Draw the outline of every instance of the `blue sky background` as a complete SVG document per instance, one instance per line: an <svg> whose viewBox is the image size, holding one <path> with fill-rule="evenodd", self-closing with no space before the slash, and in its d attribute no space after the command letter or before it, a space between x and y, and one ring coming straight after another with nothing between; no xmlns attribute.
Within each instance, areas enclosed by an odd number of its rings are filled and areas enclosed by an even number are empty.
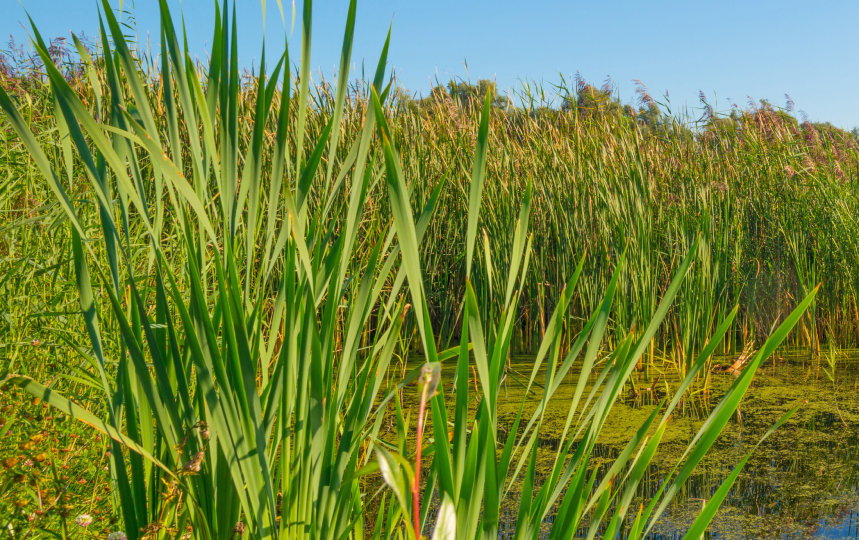
<svg viewBox="0 0 859 540"><path fill-rule="evenodd" d="M634 78L644 82L655 97L668 91L674 111L698 107L699 89L724 112L735 103L745 108L749 96L784 106L786 93L813 121L828 121L848 129L859 125L859 37L859 2L774 0L705 2L672 0L563 2L543 0L512 2L476 0L449 1L359 0L353 62L353 78L364 60L368 74L374 67L389 24L393 24L390 62L401 82L412 91L426 94L434 80L494 78L502 91L520 88L524 80L558 84L561 73L570 81L578 70L586 80L600 85L610 75L623 102L634 100ZM97 35L97 0L0 0L0 48L5 48L9 36L26 41L25 12L30 12L45 37L81 33ZM338 65L347 5L346 0L325 0L314 5L313 68L330 76ZM275 0L269 0L264 25L260 0L238 0L241 62L248 67L257 60L264 29L269 47L279 47L284 31ZM206 56L214 8L211 0L169 0L175 15L184 10L191 48L201 57ZM158 12L155 0L125 0L125 8L133 7L141 43L151 36L155 53L158 40ZM299 20L290 36L291 52L296 56L301 45ZM289 33L292 1L283 0ZM301 2L296 0L296 14L300 18Z"/></svg>

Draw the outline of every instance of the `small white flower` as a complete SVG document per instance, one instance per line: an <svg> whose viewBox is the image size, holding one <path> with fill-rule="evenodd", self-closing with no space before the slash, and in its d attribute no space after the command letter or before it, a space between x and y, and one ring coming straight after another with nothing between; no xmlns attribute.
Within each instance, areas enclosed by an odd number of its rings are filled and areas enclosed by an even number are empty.
<svg viewBox="0 0 859 540"><path fill-rule="evenodd" d="M126 540L127 538L126 534L125 533L121 531L116 531L118 532L113 532L108 535L107 540Z"/></svg>
<svg viewBox="0 0 859 540"><path fill-rule="evenodd" d="M82 527L87 527L92 524L93 520L92 516L88 514L80 514L75 520L76 524Z"/></svg>

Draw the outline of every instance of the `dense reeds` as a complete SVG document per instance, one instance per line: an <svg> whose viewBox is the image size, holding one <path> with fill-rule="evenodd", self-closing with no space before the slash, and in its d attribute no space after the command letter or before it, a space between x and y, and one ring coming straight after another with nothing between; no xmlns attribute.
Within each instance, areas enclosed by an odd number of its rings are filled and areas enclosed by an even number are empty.
<svg viewBox="0 0 859 540"><path fill-rule="evenodd" d="M535 351L557 294L583 253L588 253L583 280L564 323L569 340L596 305L625 246L631 255L619 283L622 292L612 326L624 329L648 320L674 269L700 230L703 234L698 256L680 294L682 298L654 340L654 353L682 364L705 342L719 320L737 303L741 309L724 347L740 351L747 342L761 339L796 301L821 282L820 296L792 339L795 344L819 350L822 342L854 347L859 330L859 203L857 143L851 135L824 125L803 123L765 103L727 117L705 117L692 130L649 106L636 113L580 82L576 88L559 90L562 95L580 96L561 109L523 108L500 102L489 123L488 173L495 181L488 186L476 252L490 272L475 277L497 293L505 287L497 278L505 272L509 225L531 183L533 271L525 280L514 339L517 349ZM394 139L401 143L401 163L410 181L412 202L415 206L437 195L437 210L423 238L421 256L426 269L430 315L449 339L459 331L457 300L464 290L465 221L468 188L461 173L470 167L470 153L479 113L478 97L461 91L434 91L429 99L415 100L394 87L390 103ZM301 121L309 136L320 135L335 113L339 91L344 101L336 137L358 137L369 102L368 86L334 88L325 83L308 88L309 109L301 116L293 99L287 122ZM19 103L43 134L54 126L50 93L42 79L6 75L4 86L27 97ZM143 83L151 89L144 97L153 111L150 127L165 135L171 129L165 91L178 98L178 90L159 75L158 60L144 60ZM235 137L243 152L252 143L258 83L246 73L237 82ZM366 202L359 241L369 244L384 236L391 209L386 199L371 191ZM7 182L5 203L10 214L41 207L47 194ZM67 62L66 78L88 104L98 99L80 64ZM312 196L309 203L338 213L346 207L341 191L327 200ZM329 177L333 166L349 158L344 147L322 156ZM98 55L92 67L101 93L108 93L103 59ZM178 144L187 159L191 150L184 138ZM6 142L11 164L17 150ZM598 98L616 106L593 105ZM55 58L62 58L61 47L53 47ZM271 100L281 101L276 87ZM13 173L33 175L33 169ZM275 137L272 129L263 138Z"/></svg>
<svg viewBox="0 0 859 540"><path fill-rule="evenodd" d="M561 111L510 111L493 116L488 167L496 181L488 190L483 224L491 243L502 242L508 221L529 182L533 184L533 272L525 287L522 311L523 346L542 331L551 301L582 253L588 253L583 288L574 300L569 326L576 332L580 319L592 309L609 279L612 264L626 245L631 257L623 275L616 321L624 329L651 317L657 296L700 230L703 234L697 258L677 304L654 345L677 359L700 348L723 315L738 303L741 309L727 345L741 349L746 342L765 335L780 316L813 286L822 282L821 294L795 339L797 344L817 349L823 339L845 347L854 344L857 336L857 262L859 255L859 199L856 139L843 132L835 136L764 105L733 117L704 121L694 133L666 118L655 128L620 110L588 115L586 108ZM464 159L456 149L467 137L475 117L467 108L452 106L449 98L401 114L410 149L404 156L405 167L426 178L443 178L445 171L462 169ZM440 214L429 237L426 260L440 269L456 268L455 250L444 246L460 245L465 202L458 190L449 190L440 204ZM434 272L441 281L432 287L440 299L462 287L462 272ZM441 148L443 157L428 159L426 148Z"/></svg>
<svg viewBox="0 0 859 540"><path fill-rule="evenodd" d="M849 337L843 326L856 323L856 269L839 257L855 257L853 158L834 142L793 148L779 137L802 137L786 128L770 139L754 128L754 116L738 118L730 134L695 134L669 125L653 131L630 116L563 111L493 110L493 100L409 102L386 80L387 41L372 81L353 89L347 83L356 3L350 3L339 81L311 90L309 72L311 5L305 2L299 72L293 75L289 54L278 56L271 73L245 79L236 65L235 10L219 9L208 66L193 64L162 0L161 58L136 57L105 0L99 52L93 56L77 42L82 70L63 71L33 26L45 76L3 80L4 208L13 219L4 225L5 283L22 299L32 257L44 257L34 281L72 269L76 310L64 304L64 290L41 300L63 308L84 331L66 339L86 361L73 378L89 384L88 407L30 376L10 374L4 379L112 438L111 475L128 537L271 538L417 537L431 531L438 538L496 537L501 503L520 485L517 538L564 537L585 525L591 535L638 537L648 532L732 417L757 368L800 323L808 343ZM745 338L760 333L763 344L698 432L656 496L635 508L630 505L673 411L726 336ZM654 410L610 467L599 475L590 458L598 435L634 369L656 349L670 352L685 375L669 402ZM508 357L513 350L532 349L536 355L520 413L502 437L496 412ZM535 466L545 409L566 376L577 381L549 473L538 479ZM742 461L702 511L689 536L699 537L746 461ZM825 215L820 241L800 236L798 200L814 219ZM45 236L29 232L32 210L44 228L68 239L69 249L46 250ZM28 371L18 354L25 332L16 322L8 371ZM420 388L417 411L404 410L402 388L415 381ZM456 363L455 380L439 380L440 362ZM775 164L801 171L791 183L776 175ZM803 320L824 275L826 292ZM829 152L802 170L811 149ZM386 417L395 419L393 434L379 435ZM423 366L412 368L404 358L417 350ZM404 377L391 376L392 363L402 366ZM760 168L749 157L767 156ZM770 156L781 145L793 150Z"/></svg>

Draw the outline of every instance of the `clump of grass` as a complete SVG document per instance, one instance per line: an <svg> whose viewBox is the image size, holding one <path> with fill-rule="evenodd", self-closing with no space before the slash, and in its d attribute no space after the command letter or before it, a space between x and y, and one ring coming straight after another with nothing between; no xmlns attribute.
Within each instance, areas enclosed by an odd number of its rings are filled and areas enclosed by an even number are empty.
<svg viewBox="0 0 859 540"><path fill-rule="evenodd" d="M458 159L469 154L461 248L447 253L437 228L457 206L443 206L444 181L432 187L410 179L417 172L407 126L389 123L391 84L385 84L387 40L366 99L347 109L348 77L356 4L349 4L339 77L325 105L311 105L309 66L312 5L304 2L300 71L294 80L287 48L269 74L264 53L260 76L246 89L236 61L235 12L226 2L217 12L209 66L193 65L164 0L160 1L162 58L147 71L124 38L121 26L105 0L100 28L103 47L96 59L77 41L93 101L85 101L54 63L46 44L33 24L36 51L44 62L58 138L56 154L48 155L6 90L0 90L0 107L53 195L68 231L80 314L90 346L79 351L96 385L95 407L86 407L27 375L8 375L4 380L110 437L111 480L128 537L358 537L367 529L375 536L416 538L426 531L433 494L441 501L433 535L439 538L496 537L501 504L515 479L524 479L516 537L536 538L549 515L553 537L587 526L591 534L643 536L666 508L735 411L758 366L781 344L815 297L813 289L774 331L715 409L650 504L627 518L632 498L675 406L734 324L736 306L712 325L670 403L653 411L603 478L590 465L595 441L626 382L662 326L710 236L680 227L685 256L670 266L661 296L648 284L651 305L629 318L630 305L616 306L632 260L649 261L650 251L634 243L620 254L602 237L603 251L570 260L566 249L554 261L535 244L531 226L543 184L527 182L519 206L492 214L499 188L489 151L495 128L490 98L480 110L476 132L452 138ZM505 440L499 436L498 399L527 289L537 274L540 334L531 338L537 352L526 395L539 405L532 414L520 413ZM387 368L415 334L427 366L420 409L429 404L427 447L412 450L410 423L401 410L400 391L420 375L421 367L392 382ZM550 477L536 484L534 462L544 413L562 378L572 374L581 365ZM623 200L608 198L616 177L597 186L596 216L641 211L627 190ZM743 460L693 524L693 538L701 534L741 469ZM367 515L366 477L379 474L389 488L379 495L376 516ZM583 276L593 256L599 265L608 257L614 270L603 287ZM435 250L465 267L459 275L429 264ZM378 436L391 404L395 410L395 444ZM455 380L438 381L439 362L456 362ZM644 323L638 331L619 325L609 334L610 318ZM563 277L564 287L541 289L552 274ZM421 482L419 456L432 461L427 478ZM575 298L584 316L568 327ZM433 294L449 294L439 317ZM423 445L424 416L420 416L417 443ZM539 373L546 377L542 390L533 384ZM73 198L73 186L87 186Z"/></svg>

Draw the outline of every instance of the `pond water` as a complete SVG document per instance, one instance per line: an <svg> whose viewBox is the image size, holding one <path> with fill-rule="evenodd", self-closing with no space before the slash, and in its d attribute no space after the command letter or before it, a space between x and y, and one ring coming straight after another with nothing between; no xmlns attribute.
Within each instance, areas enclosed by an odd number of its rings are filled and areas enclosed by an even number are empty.
<svg viewBox="0 0 859 540"><path fill-rule="evenodd" d="M741 459L786 411L801 402L800 410L756 450L711 525L706 537L724 539L779 538L859 539L859 351L825 353L819 358L802 351L781 351L759 369L739 410L709 453L655 527L651 538L681 538L706 501ZM735 379L730 373L712 373L709 394L698 392L685 399L671 419L656 457L639 488L641 501L656 492L710 411ZM633 383L641 390L636 397L630 390L615 407L593 454L596 462L610 463L662 396L676 387L677 375L672 365L662 370L651 366L633 375ZM554 429L561 430L566 412L564 397L572 396L576 379L570 376L554 398L558 404L542 432L540 457L549 464L555 447ZM499 400L499 426L510 425L523 395L511 375ZM499 538L512 537L517 508L515 499L503 512ZM531 358L519 357L510 361L512 373L530 373ZM828 376L830 356L834 361L834 378ZM714 363L729 364L734 358L716 358ZM450 374L444 369L443 380Z"/></svg>

